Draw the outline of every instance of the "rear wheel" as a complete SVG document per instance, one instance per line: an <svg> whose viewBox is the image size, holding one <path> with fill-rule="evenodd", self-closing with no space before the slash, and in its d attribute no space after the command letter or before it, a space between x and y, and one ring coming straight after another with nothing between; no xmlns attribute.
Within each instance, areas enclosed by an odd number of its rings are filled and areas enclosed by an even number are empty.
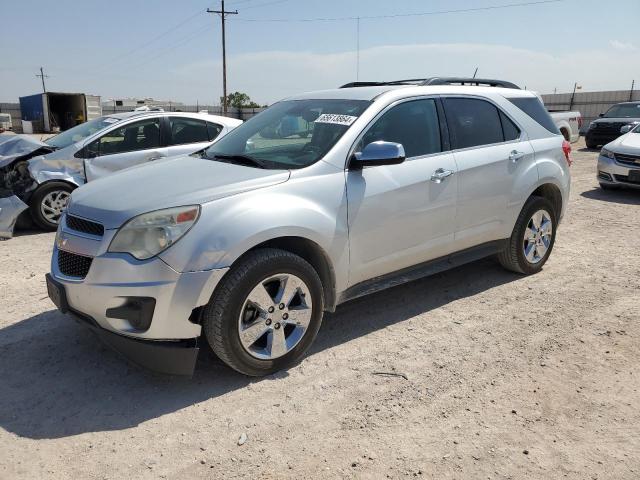
<svg viewBox="0 0 640 480"><path fill-rule="evenodd" d="M498 259L504 268L518 273L533 274L541 270L552 250L555 240L557 220L553 205L545 198L535 196L528 199L517 220L506 249L498 255Z"/></svg>
<svg viewBox="0 0 640 480"><path fill-rule="evenodd" d="M250 376L264 376L288 367L298 361L311 345L320 327L323 311L323 292L320 278L312 266L302 258L289 252L276 249L262 249L250 253L228 272L219 285L203 312L203 328L209 344L218 357L233 369Z"/></svg>
<svg viewBox="0 0 640 480"><path fill-rule="evenodd" d="M31 215L35 223L42 229L50 231L56 230L61 216L67 206L73 187L65 182L53 181L41 185L33 194L30 201L30 209Z"/></svg>

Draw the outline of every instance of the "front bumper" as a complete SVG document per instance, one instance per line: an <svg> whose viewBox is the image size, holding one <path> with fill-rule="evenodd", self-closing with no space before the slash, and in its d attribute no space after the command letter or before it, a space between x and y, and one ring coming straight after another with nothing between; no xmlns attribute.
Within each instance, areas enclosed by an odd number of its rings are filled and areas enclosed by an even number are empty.
<svg viewBox="0 0 640 480"><path fill-rule="evenodd" d="M631 172L640 172L640 166L636 168L618 163L613 159L600 155L599 154L597 166L597 179L601 184L610 185L623 186L633 188L640 188L640 181L630 179ZM640 175L639 173L631 175Z"/></svg>
<svg viewBox="0 0 640 480"><path fill-rule="evenodd" d="M22 211L28 208L26 204L20 200L17 196L13 195L9 197L0 198L0 239L5 239L12 238L15 225L18 218Z"/></svg>
<svg viewBox="0 0 640 480"><path fill-rule="evenodd" d="M585 139L587 144L605 145L615 140L622 135L622 133L608 132L599 132L598 130L590 129L585 135Z"/></svg>
<svg viewBox="0 0 640 480"><path fill-rule="evenodd" d="M125 336L104 329L92 318L72 309L67 303L64 285L54 279L51 275L47 273L46 278L48 293L54 303L62 313L69 313L79 322L91 329L103 342L135 364L152 371L171 375L192 376L199 351L198 344L198 339L194 339L175 341L148 341Z"/></svg>
<svg viewBox="0 0 640 480"><path fill-rule="evenodd" d="M63 291L64 301L59 309L84 319L110 345L137 363L153 370L176 374L191 374L197 353L197 341L201 333L201 326L190 320L194 309L207 303L227 268L195 272L178 272L157 257L141 262L128 255L106 252L114 234L115 230L105 230L102 238L72 230L66 225L66 214L61 222L52 256L50 280ZM90 258L90 266L83 277L76 277L63 273L59 260L62 255L62 266L67 253ZM150 308L142 312L148 321L138 322L130 316L132 300L145 300ZM181 364L171 368L172 361Z"/></svg>

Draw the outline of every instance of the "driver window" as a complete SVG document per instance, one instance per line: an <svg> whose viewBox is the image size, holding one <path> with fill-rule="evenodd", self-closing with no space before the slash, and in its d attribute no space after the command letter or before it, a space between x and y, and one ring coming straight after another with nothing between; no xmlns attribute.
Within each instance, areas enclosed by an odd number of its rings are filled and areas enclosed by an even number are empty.
<svg viewBox="0 0 640 480"><path fill-rule="evenodd" d="M88 152L94 155L107 155L156 148L160 146L160 118L154 118L132 123L107 133L87 147Z"/></svg>
<svg viewBox="0 0 640 480"><path fill-rule="evenodd" d="M359 151L371 142L380 141L399 143L403 145L407 158L425 155L442 151L439 122L435 100L431 99L422 99L404 102L393 107L383 114L370 128L362 138L358 147Z"/></svg>

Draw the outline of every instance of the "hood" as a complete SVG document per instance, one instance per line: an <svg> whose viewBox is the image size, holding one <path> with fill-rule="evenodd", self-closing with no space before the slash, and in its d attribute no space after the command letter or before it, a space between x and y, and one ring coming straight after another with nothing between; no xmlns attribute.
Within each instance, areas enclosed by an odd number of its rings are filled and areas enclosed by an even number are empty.
<svg viewBox="0 0 640 480"><path fill-rule="evenodd" d="M630 132L625 134L613 141L604 147L610 149L614 151L614 153L619 153L633 155L640 155L640 133Z"/></svg>
<svg viewBox="0 0 640 480"><path fill-rule="evenodd" d="M52 152L54 148L45 143L38 140L28 135L0 135L0 168L7 166L17 160L26 159Z"/></svg>
<svg viewBox="0 0 640 480"><path fill-rule="evenodd" d="M593 120L592 123L597 124L603 124L618 123L626 125L640 120L640 118L636 118L622 117L618 118L614 117L609 118L607 117L605 118L598 118Z"/></svg>
<svg viewBox="0 0 640 480"><path fill-rule="evenodd" d="M209 160L191 156L178 156L167 160L125 170L120 172L86 184L74 191L69 208L70 213L100 222L108 229L117 228L134 216L154 210L184 205L201 204L249 190L266 187L287 181L290 175L289 170L271 170L255 168Z"/></svg>

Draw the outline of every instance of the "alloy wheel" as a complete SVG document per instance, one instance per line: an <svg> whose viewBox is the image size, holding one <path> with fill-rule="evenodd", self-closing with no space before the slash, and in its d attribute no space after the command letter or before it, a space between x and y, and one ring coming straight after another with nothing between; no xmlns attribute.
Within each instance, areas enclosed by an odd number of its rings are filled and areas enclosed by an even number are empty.
<svg viewBox="0 0 640 480"><path fill-rule="evenodd" d="M41 214L45 219L53 224L57 224L59 221L62 214L66 208L70 197L70 193L63 190L54 190L45 195L41 202L40 207Z"/></svg>
<svg viewBox="0 0 640 480"><path fill-rule="evenodd" d="M523 245L523 249L524 255L528 262L532 264L537 264L544 258L551 245L553 230L553 223L550 215L546 210L542 209L535 212L530 219L525 230Z"/></svg>
<svg viewBox="0 0 640 480"><path fill-rule="evenodd" d="M244 301L238 321L238 331L240 340L243 347L253 357L263 360L271 360L284 356L294 348L304 336L311 320L313 304L309 288L300 278L291 274L283 273L270 276L257 284L252 290Z"/></svg>

